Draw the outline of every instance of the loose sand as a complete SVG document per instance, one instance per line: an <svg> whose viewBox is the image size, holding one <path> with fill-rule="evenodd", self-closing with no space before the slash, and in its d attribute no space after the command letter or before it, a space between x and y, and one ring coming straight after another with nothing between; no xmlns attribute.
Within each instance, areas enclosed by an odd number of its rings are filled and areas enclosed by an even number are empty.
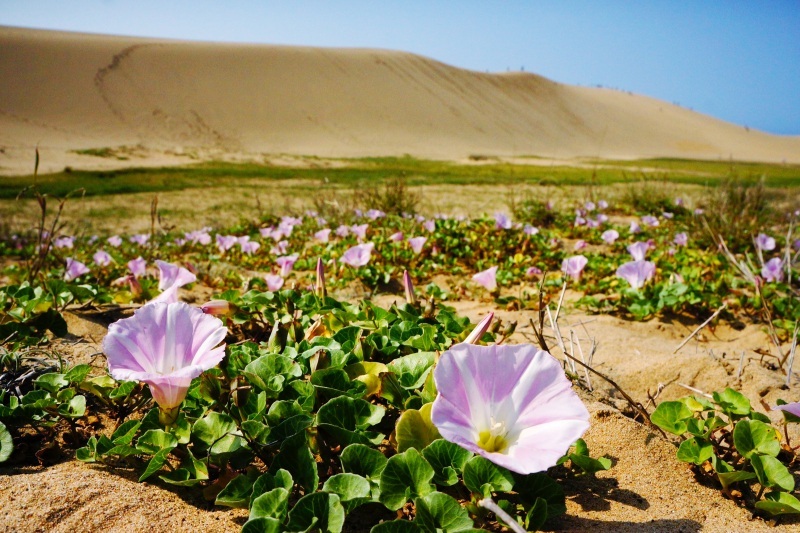
<svg viewBox="0 0 800 533"><path fill-rule="evenodd" d="M530 73L491 74L460 69L417 55L386 50L342 49L187 42L93 35L0 27L0 173L30 174L33 149L39 145L43 172L61 171L64 167L89 168L166 165L233 157L260 161L265 154L301 154L335 158L410 154L422 158L460 160L472 155L510 156L534 155L546 158L602 157L608 159L653 157L800 162L800 137L776 136L734 125L656 99L615 90L564 85ZM113 148L104 157L75 153L79 150Z"/></svg>

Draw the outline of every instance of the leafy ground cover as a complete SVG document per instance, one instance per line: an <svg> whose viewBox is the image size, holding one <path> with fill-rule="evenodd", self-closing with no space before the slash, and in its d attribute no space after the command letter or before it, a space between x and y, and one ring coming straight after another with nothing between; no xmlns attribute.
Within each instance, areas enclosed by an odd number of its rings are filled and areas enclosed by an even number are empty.
<svg viewBox="0 0 800 533"><path fill-rule="evenodd" d="M37 195L42 214L36 230L4 236L0 248L4 260L0 330L3 340L0 406L0 460L17 465L39 460L46 451L33 445L43 437L61 440L82 461L109 465L132 464L140 478L203 493L219 505L248 509L244 531L340 531L356 519L377 531L460 531L507 526L536 530L565 510L562 482L611 468L609 459L593 457L580 438L545 472L516 472L491 461L491 453L505 450L507 434L480 435L478 452L443 438L430 411L438 396L434 376L439 356L464 340L476 328L449 305L462 299L482 299L507 309L529 311L538 348L563 353L562 365L577 387L587 387L592 349L558 333L558 314L565 297L582 309L638 321L667 316L700 323L709 318L735 325L760 323L770 343L770 365L790 382L800 316L797 275L800 244L794 230L800 214L791 208L776 212L750 194L758 185L728 185L706 201L693 203L661 193L632 194L626 203L610 203L599 197L561 209L528 197L504 210L473 218L419 215L401 185L389 185L372 198L383 209L328 207L216 228L163 228L155 201L150 232L128 235L92 235L62 226L49 197ZM96 370L88 365L67 366L46 350L48 339L66 334L65 309L122 314L159 300L177 300L180 285L203 287L205 316L221 315L226 347L219 360L185 385L185 398L166 408L157 384L144 377L126 379ZM631 416L680 439L677 459L688 462L727 496L767 517L800 512L794 493L795 455L788 430L782 432L735 390L659 403L653 411L630 399ZM503 346L518 324L496 322L470 341ZM720 232L735 198L746 198L734 233ZM381 293L405 294L405 305L381 306L372 298ZM397 213L379 202L394 193L390 207L408 200ZM362 294L351 300L329 297L326 292ZM546 321L556 336L542 335Z"/></svg>

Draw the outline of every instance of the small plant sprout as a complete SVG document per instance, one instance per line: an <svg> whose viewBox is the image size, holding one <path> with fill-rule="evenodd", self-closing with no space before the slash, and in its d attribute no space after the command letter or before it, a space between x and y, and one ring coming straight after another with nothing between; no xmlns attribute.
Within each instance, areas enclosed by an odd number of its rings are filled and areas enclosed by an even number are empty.
<svg viewBox="0 0 800 533"><path fill-rule="evenodd" d="M430 418L443 438L510 470L522 474L541 472L555 465L568 449L589 427L589 413L573 390L559 362L548 353L529 345L497 346L480 346L461 343L443 353L434 371L434 379L439 393L433 404Z"/></svg>
<svg viewBox="0 0 800 533"><path fill-rule="evenodd" d="M192 379L218 364L225 354L225 345L221 344L228 331L219 319L181 302L148 304L136 311L133 316L111 324L103 343L103 350L107 356L109 372L115 380L140 381L149 385L153 397L159 407L159 421L166 426L173 424L177 419L180 406L186 395Z"/></svg>

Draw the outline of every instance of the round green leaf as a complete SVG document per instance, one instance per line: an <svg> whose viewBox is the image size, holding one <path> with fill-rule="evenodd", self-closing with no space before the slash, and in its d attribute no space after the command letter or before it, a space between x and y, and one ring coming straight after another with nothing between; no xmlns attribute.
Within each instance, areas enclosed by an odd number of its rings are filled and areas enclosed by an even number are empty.
<svg viewBox="0 0 800 533"><path fill-rule="evenodd" d="M777 458L766 455L753 454L750 459L754 470L759 479L759 483L766 487L776 487L790 492L794 490L795 485L794 478L787 468Z"/></svg>
<svg viewBox="0 0 800 533"><path fill-rule="evenodd" d="M693 413L684 403L677 401L666 401L659 404L651 416L651 421L660 428L676 435L681 435L687 431L687 425L686 421L692 417Z"/></svg>
<svg viewBox="0 0 800 533"><path fill-rule="evenodd" d="M710 459L713 455L713 445L708 441L698 437L693 437L682 442L677 453L677 458L682 461L692 463L699 465Z"/></svg>
<svg viewBox="0 0 800 533"><path fill-rule="evenodd" d="M463 471L464 485L474 494L481 495L483 498L490 497L492 492L506 492L511 491L514 483L513 475L508 470L493 463L487 459L481 456L475 456L466 462Z"/></svg>
<svg viewBox="0 0 800 533"><path fill-rule="evenodd" d="M437 439L422 450L423 456L430 463L434 470L434 482L443 486L451 486L457 483L460 475L466 463L473 455L473 453L455 444L442 439Z"/></svg>
<svg viewBox="0 0 800 533"><path fill-rule="evenodd" d="M345 511L337 495L324 492L315 492L305 496L298 501L289 513L287 527L288 531L306 531L313 527L315 531L320 531L324 533L341 533L345 518Z"/></svg>
<svg viewBox="0 0 800 533"><path fill-rule="evenodd" d="M5 462L10 456L14 449L12 436L4 424L0 421L0 463Z"/></svg>
<svg viewBox="0 0 800 533"><path fill-rule="evenodd" d="M760 421L752 420L740 420L736 425L733 432L734 444L738 452L746 458L750 458L754 453L768 455L773 457L777 456L780 451L780 442L775 429L770 425Z"/></svg>
<svg viewBox="0 0 800 533"><path fill-rule="evenodd" d="M379 450L362 444L351 444L342 451L340 457L342 468L344 472L358 475L368 479L378 480L386 465L388 460Z"/></svg>
<svg viewBox="0 0 800 533"><path fill-rule="evenodd" d="M431 415L432 403L426 403L419 410L409 409L404 412L397 421L395 433L397 442L397 447L399 452L403 452L411 448L415 448L421 451L435 440L440 439L441 435L431 420Z"/></svg>
<svg viewBox="0 0 800 533"><path fill-rule="evenodd" d="M463 507L451 496L438 492L434 492L415 500L416 514L415 521L422 531L429 533L436 533L440 531L455 532L473 529L473 522L467 510Z"/></svg>
<svg viewBox="0 0 800 533"><path fill-rule="evenodd" d="M279 487L255 497L250 505L250 512L249 519L252 520L258 518L272 518L282 522L286 516L288 510L289 492L283 488Z"/></svg>
<svg viewBox="0 0 800 533"><path fill-rule="evenodd" d="M765 496L765 500L756 503L755 507L772 515L791 514L800 514L800 501L792 495L786 492L775 491L769 493Z"/></svg>
<svg viewBox="0 0 800 533"><path fill-rule="evenodd" d="M380 501L391 510L396 510L401 507L410 499L431 493L434 489L430 482L434 474L433 468L415 448L410 448L404 452L392 456L388 461L380 477Z"/></svg>
<svg viewBox="0 0 800 533"><path fill-rule="evenodd" d="M714 400L726 413L743 416L748 415L751 411L751 405L749 400L742 394L730 388L726 388L723 392L714 392L712 396Z"/></svg>

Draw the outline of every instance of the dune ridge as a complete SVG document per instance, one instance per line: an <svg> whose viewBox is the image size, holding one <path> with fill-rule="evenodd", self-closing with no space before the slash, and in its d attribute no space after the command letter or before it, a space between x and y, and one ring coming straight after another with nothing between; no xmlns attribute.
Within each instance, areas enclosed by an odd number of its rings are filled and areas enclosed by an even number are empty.
<svg viewBox="0 0 800 533"><path fill-rule="evenodd" d="M397 51L206 43L108 36L0 27L0 173L30 173L32 148L39 144L44 163L55 166L99 159L71 152L102 147L137 146L143 154L207 158L227 153L315 155L325 157L350 157L404 155L437 159L460 159L471 155L510 156L531 155L549 158L599 157L608 159L658 157L800 162L800 136L778 136L738 126L655 99L615 90L564 85L530 73L490 74L465 70L417 55Z"/></svg>

